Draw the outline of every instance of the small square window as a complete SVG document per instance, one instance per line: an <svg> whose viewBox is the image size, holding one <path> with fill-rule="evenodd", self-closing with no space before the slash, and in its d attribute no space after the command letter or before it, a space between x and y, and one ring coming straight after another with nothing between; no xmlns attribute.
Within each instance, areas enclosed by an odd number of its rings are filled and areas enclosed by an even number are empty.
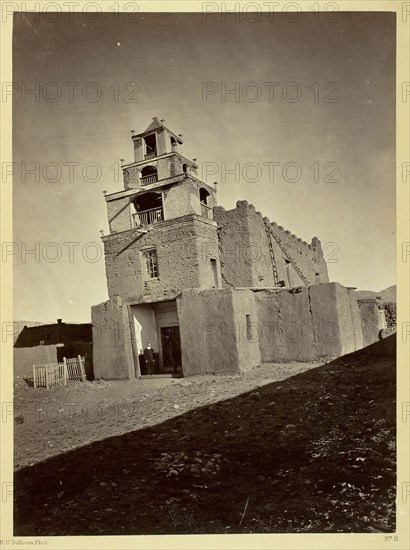
<svg viewBox="0 0 410 550"><path fill-rule="evenodd" d="M40 340L39 345L45 345L45 340Z"/></svg>
<svg viewBox="0 0 410 550"><path fill-rule="evenodd" d="M149 250L143 251L143 255L145 274L145 278L147 279L158 278L158 268L157 253L155 249L151 249Z"/></svg>

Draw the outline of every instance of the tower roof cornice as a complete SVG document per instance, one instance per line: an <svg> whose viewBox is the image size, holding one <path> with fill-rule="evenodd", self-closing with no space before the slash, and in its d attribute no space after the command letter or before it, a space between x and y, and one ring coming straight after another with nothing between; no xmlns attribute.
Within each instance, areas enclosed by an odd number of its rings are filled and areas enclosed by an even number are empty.
<svg viewBox="0 0 410 550"><path fill-rule="evenodd" d="M161 130L167 130L174 138L179 144L183 144L182 136L176 134L164 125L164 120L159 121L158 117L153 117L153 121L151 123L146 129L146 130L140 133L131 135L133 140L138 138L142 138L156 131Z"/></svg>

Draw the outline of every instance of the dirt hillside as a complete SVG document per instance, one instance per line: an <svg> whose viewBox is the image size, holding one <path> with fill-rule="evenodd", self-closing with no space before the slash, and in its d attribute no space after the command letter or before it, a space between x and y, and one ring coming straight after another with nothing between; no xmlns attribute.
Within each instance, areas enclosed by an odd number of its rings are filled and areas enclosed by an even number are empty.
<svg viewBox="0 0 410 550"><path fill-rule="evenodd" d="M216 403L195 404L196 396L229 390L232 380L222 378L199 383L186 379L185 386L169 385L144 397L136 396L132 413L145 417L160 404L161 410L169 411L168 419L147 427L121 434L119 421L115 425L119 434L79 447L15 471L15 535L90 535L212 533L372 532L392 532L395 528L395 485L396 463L395 440L395 360L391 357L374 357L361 351L279 381L254 385L250 391L226 399L221 392ZM46 429L52 434L52 424Z"/></svg>

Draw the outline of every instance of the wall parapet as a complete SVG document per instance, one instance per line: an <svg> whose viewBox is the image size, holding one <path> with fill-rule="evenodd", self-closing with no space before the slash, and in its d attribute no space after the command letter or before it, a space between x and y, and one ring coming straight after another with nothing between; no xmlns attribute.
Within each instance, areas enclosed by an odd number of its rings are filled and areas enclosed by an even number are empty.
<svg viewBox="0 0 410 550"><path fill-rule="evenodd" d="M309 244L300 237L276 223L271 221L246 200L238 200L235 208L227 210L219 206L214 209L214 218L218 224L218 230L221 249L227 248L231 251L237 244L238 238L242 247L252 247L258 256L255 260L242 263L237 259L233 267L226 267L224 273L227 283L231 286L292 286L325 283L329 282L327 269L320 240L315 235Z"/></svg>
<svg viewBox="0 0 410 550"><path fill-rule="evenodd" d="M321 249L321 242L317 236L312 237L310 244L305 240L292 233L276 222L271 222L269 218L262 215L262 213L256 210L254 205L250 203L246 200L238 200L236 203L236 208L239 209L249 210L250 211L261 217L264 223L272 228L285 234L287 238L289 238L293 241L299 245L303 245L309 251L313 251ZM227 212L224 208L218 205L219 212Z"/></svg>

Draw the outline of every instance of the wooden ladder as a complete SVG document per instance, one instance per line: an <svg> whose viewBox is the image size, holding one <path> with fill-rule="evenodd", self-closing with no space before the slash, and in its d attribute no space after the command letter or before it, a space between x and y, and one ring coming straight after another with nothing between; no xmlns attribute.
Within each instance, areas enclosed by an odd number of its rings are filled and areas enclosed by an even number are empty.
<svg viewBox="0 0 410 550"><path fill-rule="evenodd" d="M272 235L284 254L287 260L290 262L301 279L306 285L310 285L310 281L306 278L298 267L289 255L284 244L282 242L274 233L270 225L266 223L265 225L267 230L268 230L270 235ZM273 249L271 239L269 239L269 248L271 249L272 259L273 257ZM278 277L277 273L276 266L273 259L274 278L276 273L276 277Z"/></svg>
<svg viewBox="0 0 410 550"><path fill-rule="evenodd" d="M270 255L271 257L272 267L273 271L274 283L275 286L279 286L279 279L275 260L274 253L271 236L271 232L266 224L267 235L268 239Z"/></svg>

